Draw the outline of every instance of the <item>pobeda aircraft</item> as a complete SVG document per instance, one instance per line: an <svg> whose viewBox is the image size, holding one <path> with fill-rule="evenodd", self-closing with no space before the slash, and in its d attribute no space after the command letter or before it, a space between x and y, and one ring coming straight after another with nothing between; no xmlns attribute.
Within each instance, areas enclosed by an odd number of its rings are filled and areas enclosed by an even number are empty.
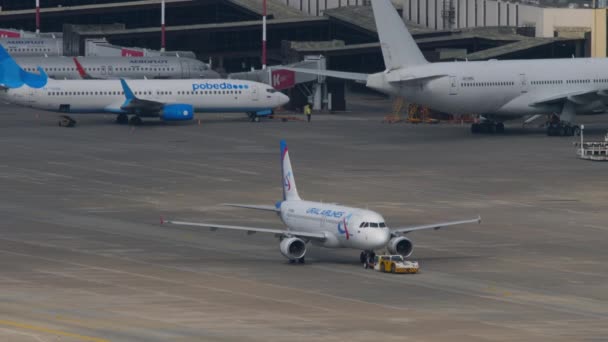
<svg viewBox="0 0 608 342"><path fill-rule="evenodd" d="M472 133L491 133L504 131L504 121L529 116L527 122L544 115L556 114L547 126L547 135L572 136L580 129L574 123L576 114L604 113L608 106L608 58L550 59L428 63L389 0L371 0L386 70L382 72L369 75L356 73L295 68L284 68L299 72L316 74L364 82L366 86L384 93L402 96L408 101L447 113L480 115L481 122L471 125Z"/></svg>
<svg viewBox="0 0 608 342"><path fill-rule="evenodd" d="M266 205L226 204L230 206L275 212L286 226L286 230L279 229L261 228L168 220L160 222L178 225L204 227L213 230L221 229L245 231L250 234L256 232L273 234L280 238L279 248L282 255L292 262L304 263L307 243L311 242L316 245L329 248L348 248L362 250L359 261L364 262L374 250L386 247L391 254L399 254L405 257L411 255L413 248L413 243L403 235L414 231L428 229L439 229L443 227L481 222L481 217L473 219L418 226L396 228L390 229L381 215L373 211L325 203L306 201L301 199L298 193L286 143L282 140L280 144L282 174L283 200L278 202L274 206Z"/></svg>
<svg viewBox="0 0 608 342"><path fill-rule="evenodd" d="M122 124L127 123L138 124L142 122L142 118L159 118L165 121L181 121L193 119L194 112L246 112L252 121L257 121L259 117L272 114L272 109L283 105L290 101L288 97L265 84L251 81L212 79L166 80L132 80L128 83L124 80L51 80L41 67L37 67L38 73L24 71L0 45L0 97L8 102L39 109L64 113L98 113L103 112L117 114L117 122ZM76 121L65 114L60 122L60 126L73 126Z"/></svg>

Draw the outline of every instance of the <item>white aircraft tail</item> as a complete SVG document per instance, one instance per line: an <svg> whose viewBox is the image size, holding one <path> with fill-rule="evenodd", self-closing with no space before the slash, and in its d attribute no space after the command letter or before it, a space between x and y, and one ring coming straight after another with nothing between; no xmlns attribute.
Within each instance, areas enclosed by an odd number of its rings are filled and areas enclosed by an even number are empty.
<svg viewBox="0 0 608 342"><path fill-rule="evenodd" d="M285 141L282 139L280 143L282 171L283 197L284 200L300 200L297 189L289 156L287 145Z"/></svg>
<svg viewBox="0 0 608 342"><path fill-rule="evenodd" d="M372 6L386 69L391 70L428 63L394 7L390 0L372 0Z"/></svg>

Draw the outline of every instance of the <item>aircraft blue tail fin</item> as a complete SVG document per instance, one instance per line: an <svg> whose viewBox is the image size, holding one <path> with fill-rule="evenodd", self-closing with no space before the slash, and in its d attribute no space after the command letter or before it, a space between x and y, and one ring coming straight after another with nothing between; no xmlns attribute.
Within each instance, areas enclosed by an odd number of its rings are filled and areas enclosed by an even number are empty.
<svg viewBox="0 0 608 342"><path fill-rule="evenodd" d="M290 160L287 145L285 140L281 140L280 144L281 154L282 177L283 189L283 200L300 200L296 185Z"/></svg>
<svg viewBox="0 0 608 342"><path fill-rule="evenodd" d="M0 45L0 84L8 88L19 88L26 85L32 88L42 88L48 83L48 76L41 67L37 67L39 74L28 72L22 69L14 60L2 45Z"/></svg>

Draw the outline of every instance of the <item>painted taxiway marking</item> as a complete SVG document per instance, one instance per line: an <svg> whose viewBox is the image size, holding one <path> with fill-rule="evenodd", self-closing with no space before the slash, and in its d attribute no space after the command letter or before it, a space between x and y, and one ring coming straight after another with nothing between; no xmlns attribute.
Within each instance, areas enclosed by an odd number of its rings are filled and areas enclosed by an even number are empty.
<svg viewBox="0 0 608 342"><path fill-rule="evenodd" d="M109 340L105 339L87 336L77 334L43 327L29 324L11 321L5 320L0 320L0 325L9 326L15 328L44 333L73 338L84 341L95 342L109 342Z"/></svg>

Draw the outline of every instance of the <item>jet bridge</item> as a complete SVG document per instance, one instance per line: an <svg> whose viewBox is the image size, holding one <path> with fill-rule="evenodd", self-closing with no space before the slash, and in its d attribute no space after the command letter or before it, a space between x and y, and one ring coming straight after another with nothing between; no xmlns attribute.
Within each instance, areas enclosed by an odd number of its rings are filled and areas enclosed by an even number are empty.
<svg viewBox="0 0 608 342"><path fill-rule="evenodd" d="M291 109L299 109L304 107L308 103L312 104L312 109L316 111L329 110L344 110L344 82L326 82L325 76L318 76L310 74L299 73L289 70L282 69L282 65L268 67L266 70L254 70L247 72L242 72L229 74L227 78L234 79L240 79L260 82L268 84L279 90L288 92L291 100L289 105ZM326 60L324 56L315 55L317 56L305 56L303 61L287 65L284 67L302 68L318 70L326 70Z"/></svg>

